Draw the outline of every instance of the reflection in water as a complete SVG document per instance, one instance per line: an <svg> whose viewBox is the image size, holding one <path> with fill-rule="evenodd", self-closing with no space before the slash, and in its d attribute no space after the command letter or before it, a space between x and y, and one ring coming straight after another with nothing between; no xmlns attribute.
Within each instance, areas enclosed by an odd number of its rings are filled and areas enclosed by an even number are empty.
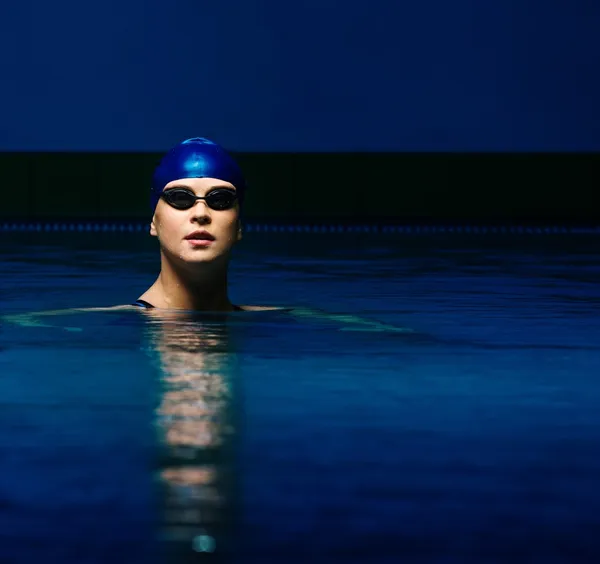
<svg viewBox="0 0 600 564"><path fill-rule="evenodd" d="M156 412L156 421L161 455L158 476L161 494L161 541L165 548L167 562L222 561L231 549L236 498L233 473L235 428L232 384L236 359L228 338L227 315L203 317L182 313L150 311L146 312L149 317L150 339L160 366L162 383L161 394Z"/></svg>

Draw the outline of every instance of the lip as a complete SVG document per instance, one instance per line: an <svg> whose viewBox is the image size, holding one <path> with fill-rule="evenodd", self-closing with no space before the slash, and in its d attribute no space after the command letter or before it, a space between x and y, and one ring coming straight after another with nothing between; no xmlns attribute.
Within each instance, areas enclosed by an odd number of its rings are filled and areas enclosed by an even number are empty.
<svg viewBox="0 0 600 564"><path fill-rule="evenodd" d="M213 244L214 240L204 239L186 239L190 244L193 247L207 247Z"/></svg>
<svg viewBox="0 0 600 564"><path fill-rule="evenodd" d="M215 237L207 231L203 230L197 230L187 235L184 239L196 242L211 242L215 240Z"/></svg>

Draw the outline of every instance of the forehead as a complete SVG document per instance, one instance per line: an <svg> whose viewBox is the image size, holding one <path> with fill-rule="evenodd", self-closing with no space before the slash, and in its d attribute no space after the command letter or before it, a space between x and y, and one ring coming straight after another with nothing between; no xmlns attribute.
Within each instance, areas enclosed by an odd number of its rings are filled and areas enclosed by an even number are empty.
<svg viewBox="0 0 600 564"><path fill-rule="evenodd" d="M163 190L175 187L185 187L190 189L196 193L203 193L213 188L222 187L229 188L235 190L235 186L229 182L215 178L183 178L174 180L165 185Z"/></svg>

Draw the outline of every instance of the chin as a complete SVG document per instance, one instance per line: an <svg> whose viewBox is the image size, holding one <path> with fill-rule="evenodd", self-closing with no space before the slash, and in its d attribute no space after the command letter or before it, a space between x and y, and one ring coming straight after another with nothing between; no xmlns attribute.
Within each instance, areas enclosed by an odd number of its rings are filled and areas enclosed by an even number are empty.
<svg viewBox="0 0 600 564"><path fill-rule="evenodd" d="M192 265L196 264L200 265L205 264L210 264L222 262L226 262L228 258L228 253L221 253L206 249L207 250L198 250L190 253L190 252L180 255L180 258L187 264Z"/></svg>
<svg viewBox="0 0 600 564"><path fill-rule="evenodd" d="M211 263L219 260L220 256L213 253L201 252L203 253L186 254L181 256L181 258L185 263L190 264L196 264Z"/></svg>

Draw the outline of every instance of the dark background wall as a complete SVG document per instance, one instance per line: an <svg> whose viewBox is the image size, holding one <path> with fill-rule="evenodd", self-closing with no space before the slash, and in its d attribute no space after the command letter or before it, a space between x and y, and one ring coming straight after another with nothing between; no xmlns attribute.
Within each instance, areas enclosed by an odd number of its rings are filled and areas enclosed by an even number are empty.
<svg viewBox="0 0 600 564"><path fill-rule="evenodd" d="M483 222L529 221L538 222L596 223L598 216L596 197L600 159L598 155L456 154L426 154L326 153L270 154L237 154L249 182L249 189L245 207L246 218L250 220L330 221ZM25 154L0 154L3 188L0 218L11 219L149 219L149 179L160 154L87 154Z"/></svg>
<svg viewBox="0 0 600 564"><path fill-rule="evenodd" d="M600 142L600 4L594 0L546 0L481 2L476 0L360 1L307 0L296 4L272 0L207 2L196 0L105 2L93 4L64 0L52 3L31 0L0 8L0 103L0 162L3 172L2 195L17 185L22 199L0 199L0 217L145 217L148 179L159 154L183 138L200 135L214 138L239 156L253 186L247 212L250 217L406 217L564 215L576 220L590 217L595 193ZM376 188L378 199L361 197Z"/></svg>

